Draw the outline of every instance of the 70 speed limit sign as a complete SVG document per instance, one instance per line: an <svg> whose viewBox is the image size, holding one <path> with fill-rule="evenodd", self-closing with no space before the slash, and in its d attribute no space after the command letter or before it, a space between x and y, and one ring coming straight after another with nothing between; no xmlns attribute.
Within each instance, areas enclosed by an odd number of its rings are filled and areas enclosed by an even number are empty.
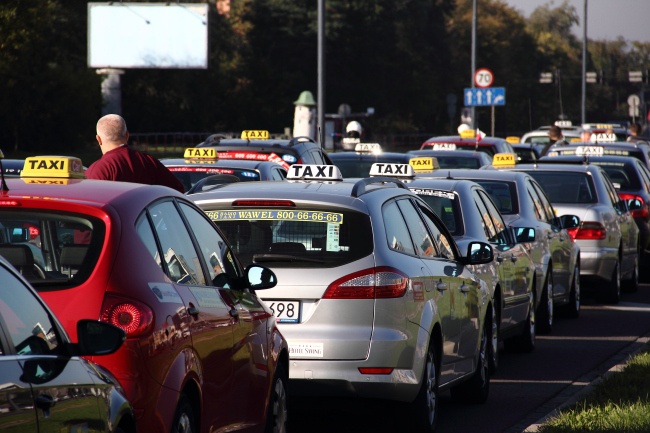
<svg viewBox="0 0 650 433"><path fill-rule="evenodd" d="M494 78L493 72L486 68L481 68L476 71L474 77L475 84L477 87L484 88L490 87L493 84Z"/></svg>

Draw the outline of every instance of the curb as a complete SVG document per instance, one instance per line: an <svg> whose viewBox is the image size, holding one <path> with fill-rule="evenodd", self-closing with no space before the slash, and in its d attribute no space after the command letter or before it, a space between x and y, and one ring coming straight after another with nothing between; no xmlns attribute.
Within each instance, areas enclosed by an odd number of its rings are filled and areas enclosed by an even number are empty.
<svg viewBox="0 0 650 433"><path fill-rule="evenodd" d="M533 433L538 432L540 427L549 419L558 415L561 411L574 405L585 397L592 391L593 387L599 384L605 379L614 373L622 370L627 364L628 360L645 348L650 341L650 334L638 338L621 351L606 361L592 372L588 373L574 381L553 398L543 405L539 407L536 412L539 417L536 422L520 429L508 429L509 432Z"/></svg>

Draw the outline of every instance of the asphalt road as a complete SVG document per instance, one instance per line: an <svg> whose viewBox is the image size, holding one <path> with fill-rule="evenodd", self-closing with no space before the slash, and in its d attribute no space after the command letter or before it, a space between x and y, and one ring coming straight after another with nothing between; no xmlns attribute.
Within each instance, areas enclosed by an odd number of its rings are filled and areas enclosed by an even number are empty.
<svg viewBox="0 0 650 433"><path fill-rule="evenodd" d="M500 368L492 378L489 400L483 405L462 405L452 402L447 392L442 394L437 433L477 432L486 433L519 433L586 388L589 383L598 378L642 345L637 339L650 333L650 285L642 284L637 293L624 293L621 302L616 305L603 304L588 298L583 300L581 314L578 319L556 319L552 334L538 337L535 351L528 354L502 352ZM295 433L347 432L404 433L404 407L398 403L383 401L344 399L291 397L289 410L289 430Z"/></svg>

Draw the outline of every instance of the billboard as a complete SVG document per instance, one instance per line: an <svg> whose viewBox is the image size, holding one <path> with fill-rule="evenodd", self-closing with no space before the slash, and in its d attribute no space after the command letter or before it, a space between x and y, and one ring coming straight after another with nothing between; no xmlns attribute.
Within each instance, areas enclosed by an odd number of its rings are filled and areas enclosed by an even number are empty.
<svg viewBox="0 0 650 433"><path fill-rule="evenodd" d="M93 68L148 68L207 69L208 42L208 4L170 3L135 3L110 2L106 3L88 3L88 67Z"/></svg>

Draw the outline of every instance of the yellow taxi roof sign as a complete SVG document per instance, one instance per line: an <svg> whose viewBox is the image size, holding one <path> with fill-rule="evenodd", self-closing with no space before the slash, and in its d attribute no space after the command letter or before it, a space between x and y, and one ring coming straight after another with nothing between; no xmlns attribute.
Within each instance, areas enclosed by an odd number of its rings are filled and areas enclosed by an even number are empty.
<svg viewBox="0 0 650 433"><path fill-rule="evenodd" d="M186 148L184 152L184 158L191 159L212 159L210 160L218 159L218 154L215 148L209 147L205 147L203 148Z"/></svg>
<svg viewBox="0 0 650 433"><path fill-rule="evenodd" d="M516 136L507 136L506 139L507 142L512 144L516 144L520 142L520 137Z"/></svg>
<svg viewBox="0 0 650 433"><path fill-rule="evenodd" d="M241 139L250 140L268 140L270 136L268 131L266 130L244 130L241 135Z"/></svg>
<svg viewBox="0 0 650 433"><path fill-rule="evenodd" d="M62 156L37 156L26 158L21 173L21 177L61 178L66 178L81 179L85 178L84 169L81 159L76 157Z"/></svg>
<svg viewBox="0 0 650 433"><path fill-rule="evenodd" d="M495 167L514 166L516 163L516 155L512 153L498 153L494 155L492 165Z"/></svg>
<svg viewBox="0 0 650 433"><path fill-rule="evenodd" d="M409 163L415 172L416 173L427 173L432 172L440 168L437 158L433 157L419 157L415 158L410 158Z"/></svg>
<svg viewBox="0 0 650 433"><path fill-rule="evenodd" d="M463 138L476 138L476 135L475 130L471 129L468 129L460 131L460 137Z"/></svg>

